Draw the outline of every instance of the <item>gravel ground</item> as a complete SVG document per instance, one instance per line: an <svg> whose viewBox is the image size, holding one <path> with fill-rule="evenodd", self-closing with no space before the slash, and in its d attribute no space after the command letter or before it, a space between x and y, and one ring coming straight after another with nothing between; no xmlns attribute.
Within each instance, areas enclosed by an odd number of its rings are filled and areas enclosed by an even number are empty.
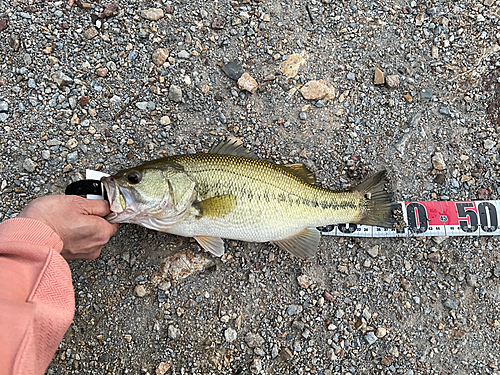
<svg viewBox="0 0 500 375"><path fill-rule="evenodd" d="M34 197L63 191L70 182L83 178L86 168L112 172L164 155L201 152L228 136L238 138L261 156L281 163L302 162L316 172L319 184L333 189L346 188L374 171L387 168L398 200L500 199L500 59L500 1L337 1L277 2L248 0L228 2L183 1L145 2L120 0L116 3L0 0L0 219L12 218ZM307 263L293 258L271 245L227 241L228 252L221 260L201 251L195 241L151 231L132 225L123 225L95 262L71 262L76 300L76 315L47 373L52 374L368 374L500 374L500 259L497 238L343 239L324 237L315 260Z"/></svg>

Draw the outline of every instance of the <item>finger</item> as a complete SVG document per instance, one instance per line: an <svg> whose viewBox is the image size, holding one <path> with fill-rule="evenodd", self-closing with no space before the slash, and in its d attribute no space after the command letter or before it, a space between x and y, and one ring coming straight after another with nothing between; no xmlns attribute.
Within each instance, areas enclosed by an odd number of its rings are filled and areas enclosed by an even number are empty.
<svg viewBox="0 0 500 375"><path fill-rule="evenodd" d="M81 206L85 213L89 214L87 215L92 215L104 217L110 213L110 207L108 202L104 200L98 200L84 199L84 202L82 202Z"/></svg>

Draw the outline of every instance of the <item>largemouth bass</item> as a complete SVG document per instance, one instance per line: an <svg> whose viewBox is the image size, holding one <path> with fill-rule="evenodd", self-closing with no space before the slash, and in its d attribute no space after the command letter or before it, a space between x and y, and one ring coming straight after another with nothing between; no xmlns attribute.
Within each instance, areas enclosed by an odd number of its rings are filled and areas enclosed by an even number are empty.
<svg viewBox="0 0 500 375"><path fill-rule="evenodd" d="M314 185L314 175L302 164L279 165L269 161L257 159L255 155L233 142L225 142L213 147L209 153L178 155L155 160L102 179L111 207L111 214L106 218L113 223L135 223L151 229L187 237L194 237L202 248L217 256L224 255L224 238L252 242L270 242L298 257L305 259L314 256L319 243L320 234L316 227L340 223L356 223L391 227L394 223L392 194L385 190L385 171L377 173L352 189L345 191L332 191Z"/></svg>

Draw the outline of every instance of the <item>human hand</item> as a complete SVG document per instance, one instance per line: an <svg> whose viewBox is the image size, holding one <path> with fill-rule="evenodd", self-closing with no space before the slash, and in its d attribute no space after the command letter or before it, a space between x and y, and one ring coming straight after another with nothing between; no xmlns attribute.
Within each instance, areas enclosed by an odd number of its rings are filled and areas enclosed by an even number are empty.
<svg viewBox="0 0 500 375"><path fill-rule="evenodd" d="M110 213L109 202L102 200L89 200L78 196L50 195L33 200L17 217L31 218L45 223L55 231L64 243L61 255L67 260L73 260L78 259L91 260L98 257L104 244L108 242L111 236L115 234L118 229L118 224L112 224L106 221L103 217Z"/></svg>

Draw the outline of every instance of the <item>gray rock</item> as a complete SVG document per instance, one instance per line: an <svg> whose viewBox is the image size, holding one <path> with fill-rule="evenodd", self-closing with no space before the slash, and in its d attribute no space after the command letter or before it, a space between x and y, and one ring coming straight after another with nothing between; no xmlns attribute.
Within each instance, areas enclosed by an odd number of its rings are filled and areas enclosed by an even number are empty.
<svg viewBox="0 0 500 375"><path fill-rule="evenodd" d="M48 150L42 150L41 155L44 160L50 160L50 151Z"/></svg>
<svg viewBox="0 0 500 375"><path fill-rule="evenodd" d="M431 100L433 97L434 96L433 91L432 89L422 89L419 94L420 100Z"/></svg>
<svg viewBox="0 0 500 375"><path fill-rule="evenodd" d="M221 68L224 73L230 78L237 81L244 73L243 67L241 65L238 61L234 61L227 64L226 64Z"/></svg>
<svg viewBox="0 0 500 375"><path fill-rule="evenodd" d="M497 142L490 139L486 139L485 141L484 139L484 148L489 150L494 148Z"/></svg>
<svg viewBox="0 0 500 375"><path fill-rule="evenodd" d="M182 100L182 90L179 86L175 85L171 85L169 89L169 91L168 98L173 101L176 102L181 102Z"/></svg>
<svg viewBox="0 0 500 375"><path fill-rule="evenodd" d="M493 273L495 277L500 278L500 265L496 265L493 270Z"/></svg>
<svg viewBox="0 0 500 375"><path fill-rule="evenodd" d="M304 112L300 112L299 116L300 118L300 120L305 121L307 118L307 114Z"/></svg>
<svg viewBox="0 0 500 375"><path fill-rule="evenodd" d="M347 79L351 81L356 81L356 78L354 73L350 72L347 75Z"/></svg>
<svg viewBox="0 0 500 375"><path fill-rule="evenodd" d="M9 114L7 113L0 113L0 122L3 122L7 120L9 116Z"/></svg>
<svg viewBox="0 0 500 375"><path fill-rule="evenodd" d="M442 107L439 109L439 113L446 116L451 116L451 111L449 106L444 106L446 107Z"/></svg>
<svg viewBox="0 0 500 375"><path fill-rule="evenodd" d="M141 110L147 110L148 106L148 102L144 101L145 102L138 102L136 103L136 107Z"/></svg>
<svg viewBox="0 0 500 375"><path fill-rule="evenodd" d="M459 300L458 300L454 298L449 298L444 301L443 305L448 308L453 310L457 310L459 307Z"/></svg>
<svg viewBox="0 0 500 375"><path fill-rule="evenodd" d="M26 171L31 173L32 172L35 170L36 166L32 159L28 158L23 162L23 167Z"/></svg>
<svg viewBox="0 0 500 375"><path fill-rule="evenodd" d="M261 347L264 342L264 340L259 334L255 334L249 331L245 337L245 341L250 348L252 348Z"/></svg>
<svg viewBox="0 0 500 375"><path fill-rule="evenodd" d="M189 59L191 55L190 54L190 53L185 50L181 50L177 55L178 58L183 59Z"/></svg>
<svg viewBox="0 0 500 375"><path fill-rule="evenodd" d="M287 314L290 316L292 316L298 313L298 306L296 305L290 305L287 309Z"/></svg>
<svg viewBox="0 0 500 375"><path fill-rule="evenodd" d="M368 332L364 337L368 344L371 345L377 341L378 339L375 334L374 332Z"/></svg>
<svg viewBox="0 0 500 375"><path fill-rule="evenodd" d="M71 84L72 82L73 84L73 79L61 71L58 71L52 75L52 79L55 81L58 86L63 87Z"/></svg>
<svg viewBox="0 0 500 375"><path fill-rule="evenodd" d="M76 151L69 153L68 154L66 158L67 162L71 164L77 161L78 159L78 152Z"/></svg>
<svg viewBox="0 0 500 375"><path fill-rule="evenodd" d="M8 112L9 106L7 102L5 101L0 101L0 112Z"/></svg>
<svg viewBox="0 0 500 375"><path fill-rule="evenodd" d="M147 109L151 111L154 111L156 108L156 103L152 102L153 101L148 101L147 104Z"/></svg>
<svg viewBox="0 0 500 375"><path fill-rule="evenodd" d="M36 82L33 78L29 78L31 79L28 79L28 84L27 82L28 87L33 89L36 88Z"/></svg>
<svg viewBox="0 0 500 375"><path fill-rule="evenodd" d="M177 338L179 334L179 329L172 325L169 325L168 328L168 337L173 340L177 339Z"/></svg>
<svg viewBox="0 0 500 375"><path fill-rule="evenodd" d="M109 104L112 105L119 105L121 102L121 97L117 96L118 95L113 95L109 100Z"/></svg>
<svg viewBox="0 0 500 375"><path fill-rule="evenodd" d="M236 340L237 338L237 333L235 330L231 328L227 328L224 333L224 338L225 336L226 341L230 343Z"/></svg>

